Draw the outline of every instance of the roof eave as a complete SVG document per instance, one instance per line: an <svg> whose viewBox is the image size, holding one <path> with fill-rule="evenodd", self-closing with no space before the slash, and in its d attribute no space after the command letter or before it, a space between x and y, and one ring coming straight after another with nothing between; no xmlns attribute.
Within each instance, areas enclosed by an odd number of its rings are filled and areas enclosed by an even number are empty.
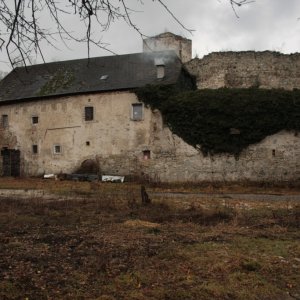
<svg viewBox="0 0 300 300"><path fill-rule="evenodd" d="M125 91L133 92L136 89L140 87L141 86L133 86L131 87L118 88L103 90L92 90L84 91L60 93L47 95L21 98L13 99L0 100L0 106L5 105L34 101L43 100L49 100L55 98L67 97L72 96L87 94L91 94L102 93L100 94L116 92ZM177 82L168 82L163 84L170 85L175 83Z"/></svg>
<svg viewBox="0 0 300 300"><path fill-rule="evenodd" d="M85 94L107 93L122 91L131 91L138 87L131 87L129 88L122 88L107 90L97 90L85 91L66 93L62 93L49 95L41 96L28 97L15 99L0 100L0 106L3 105L13 104L21 102L33 101L42 100L47 100L55 98L73 96Z"/></svg>

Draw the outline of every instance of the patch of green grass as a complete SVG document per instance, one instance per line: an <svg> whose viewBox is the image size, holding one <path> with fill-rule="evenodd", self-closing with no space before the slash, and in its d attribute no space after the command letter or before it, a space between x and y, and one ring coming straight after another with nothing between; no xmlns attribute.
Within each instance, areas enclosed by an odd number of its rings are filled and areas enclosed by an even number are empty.
<svg viewBox="0 0 300 300"><path fill-rule="evenodd" d="M248 259L250 260L243 261L241 264L242 269L246 271L251 272L259 271L261 268L261 264L255 260Z"/></svg>
<svg viewBox="0 0 300 300"><path fill-rule="evenodd" d="M289 250L291 245L296 244L296 241L279 240L271 238L271 239L266 238L236 237L233 242L232 248L237 249L242 253L247 253L250 255L256 255L263 256L261 255L277 256L288 257L290 254Z"/></svg>

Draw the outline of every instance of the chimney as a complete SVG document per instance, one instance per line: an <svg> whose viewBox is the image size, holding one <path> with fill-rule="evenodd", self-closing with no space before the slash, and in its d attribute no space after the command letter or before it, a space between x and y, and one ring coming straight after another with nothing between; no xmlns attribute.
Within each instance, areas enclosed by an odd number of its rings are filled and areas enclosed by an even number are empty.
<svg viewBox="0 0 300 300"><path fill-rule="evenodd" d="M177 55L183 63L190 61L192 57L192 42L191 40L178 35L174 34L170 32L166 32L156 36L147 38L143 40L143 52L155 52L160 51L171 50L175 51Z"/></svg>

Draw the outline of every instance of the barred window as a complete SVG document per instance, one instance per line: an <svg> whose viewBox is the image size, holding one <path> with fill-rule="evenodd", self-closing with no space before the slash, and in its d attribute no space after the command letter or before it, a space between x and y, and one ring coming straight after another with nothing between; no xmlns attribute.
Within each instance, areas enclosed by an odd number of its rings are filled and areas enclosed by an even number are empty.
<svg viewBox="0 0 300 300"><path fill-rule="evenodd" d="M55 144L53 148L54 154L61 154L62 150L62 149L61 145L57 144L56 145Z"/></svg>
<svg viewBox="0 0 300 300"><path fill-rule="evenodd" d="M94 118L94 107L90 106L86 107L85 108L85 121L92 121Z"/></svg>

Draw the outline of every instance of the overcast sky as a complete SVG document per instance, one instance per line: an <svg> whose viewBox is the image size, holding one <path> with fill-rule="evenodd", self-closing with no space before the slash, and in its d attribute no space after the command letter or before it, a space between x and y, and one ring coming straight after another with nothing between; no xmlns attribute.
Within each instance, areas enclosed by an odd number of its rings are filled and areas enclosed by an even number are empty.
<svg viewBox="0 0 300 300"><path fill-rule="evenodd" d="M143 0L143 5L135 4L135 8L141 12L132 14L132 20L145 35L152 36L167 31L193 39L193 56L197 55L200 57L214 51L229 51L252 50L260 51L267 50L278 51L286 53L300 52L300 0L257 0L253 3L244 6L236 10L240 18L236 17L227 0L164 0L169 8L187 28L194 30L193 35L184 30L156 1ZM100 34L103 42L109 43L109 48L117 54L142 52L142 42L138 33L121 21L112 24L108 31ZM60 50L54 49L48 46L44 48L44 54L47 61L83 58L87 56L86 44L79 45L70 43L68 49L59 43ZM10 70L4 53L0 51L0 70ZM80 30L80 26L73 16L68 16L66 22L72 25L72 31ZM92 47L91 56L101 56L110 54L102 50ZM127 3L135 3L140 1L131 0ZM94 26L94 31L98 30Z"/></svg>

